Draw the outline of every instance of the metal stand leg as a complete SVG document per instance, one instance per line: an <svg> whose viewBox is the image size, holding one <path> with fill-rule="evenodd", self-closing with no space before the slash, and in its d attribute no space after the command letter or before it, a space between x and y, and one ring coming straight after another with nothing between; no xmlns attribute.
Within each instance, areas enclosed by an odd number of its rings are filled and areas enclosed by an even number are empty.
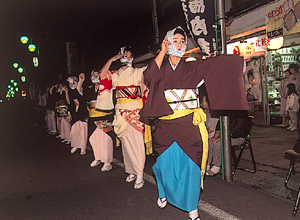
<svg viewBox="0 0 300 220"><path fill-rule="evenodd" d="M285 187L288 189L290 189L287 185L292 172L294 172L294 166L296 162L296 158L294 157L293 156L290 160L290 166L288 174L285 181Z"/></svg>
<svg viewBox="0 0 300 220"><path fill-rule="evenodd" d="M300 188L299 186L297 198L295 204L293 212L293 213L294 218L296 216L299 205L300 195Z"/></svg>

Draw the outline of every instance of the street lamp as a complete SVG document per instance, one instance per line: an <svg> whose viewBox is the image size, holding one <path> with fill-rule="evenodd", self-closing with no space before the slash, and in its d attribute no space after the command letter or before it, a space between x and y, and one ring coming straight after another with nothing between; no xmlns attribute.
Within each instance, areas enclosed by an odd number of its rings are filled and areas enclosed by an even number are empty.
<svg viewBox="0 0 300 220"><path fill-rule="evenodd" d="M27 36L22 36L20 39L21 43L23 44L27 44L29 39L28 38Z"/></svg>
<svg viewBox="0 0 300 220"><path fill-rule="evenodd" d="M21 67L19 67L18 70L19 73L23 73L24 69Z"/></svg>
<svg viewBox="0 0 300 220"><path fill-rule="evenodd" d="M13 62L13 68L15 68L15 69L19 67L19 64L15 62L14 64Z"/></svg>
<svg viewBox="0 0 300 220"><path fill-rule="evenodd" d="M30 52L34 52L36 50L36 46L34 44L30 44L28 45L28 49Z"/></svg>

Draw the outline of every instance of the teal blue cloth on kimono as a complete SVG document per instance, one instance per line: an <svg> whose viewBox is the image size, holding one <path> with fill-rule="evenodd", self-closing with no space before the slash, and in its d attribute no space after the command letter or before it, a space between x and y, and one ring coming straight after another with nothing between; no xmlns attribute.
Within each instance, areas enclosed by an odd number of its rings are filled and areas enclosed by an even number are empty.
<svg viewBox="0 0 300 220"><path fill-rule="evenodd" d="M199 166L182 150L176 141L158 157L156 162L152 168L155 174L158 188L159 198L166 198L169 203L181 209L189 212L197 209L200 196L201 178L201 170Z"/></svg>

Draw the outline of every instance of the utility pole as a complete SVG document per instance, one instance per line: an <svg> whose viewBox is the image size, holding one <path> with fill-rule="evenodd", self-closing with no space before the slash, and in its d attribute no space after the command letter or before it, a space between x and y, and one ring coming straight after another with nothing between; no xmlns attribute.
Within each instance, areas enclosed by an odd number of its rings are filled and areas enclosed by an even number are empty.
<svg viewBox="0 0 300 220"><path fill-rule="evenodd" d="M221 126L223 150L223 167L222 165L223 177L228 182L233 182L232 171L232 165L231 148L230 127L230 120L229 116L221 116L220 118L221 122ZM218 24L220 27L221 35L220 33L221 39L221 41L222 49L219 54L227 54L226 41L226 34L225 13L225 5L224 0L217 0L216 2L217 16L217 20Z"/></svg>
<svg viewBox="0 0 300 220"><path fill-rule="evenodd" d="M155 35L155 44L158 44L159 42L159 35L158 20L157 9L157 5L156 0L152 0L152 14L153 28Z"/></svg>

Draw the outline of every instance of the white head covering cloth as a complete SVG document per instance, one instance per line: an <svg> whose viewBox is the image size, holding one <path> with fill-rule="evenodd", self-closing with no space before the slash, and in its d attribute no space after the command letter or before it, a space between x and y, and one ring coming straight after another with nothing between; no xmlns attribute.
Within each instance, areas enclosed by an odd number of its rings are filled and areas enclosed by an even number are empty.
<svg viewBox="0 0 300 220"><path fill-rule="evenodd" d="M183 56L187 48L187 37L185 31L179 26L167 32L166 37L165 35L165 40L167 40L172 43L169 45L167 54L170 55L174 56L181 57ZM181 50L178 50L174 44L173 45L173 40L174 34L176 29L181 29L184 33L185 41L186 43Z"/></svg>
<svg viewBox="0 0 300 220"><path fill-rule="evenodd" d="M77 87L78 80L77 77L73 76L69 76L71 77L68 77L67 81L70 83L72 83L72 86L68 86L73 90Z"/></svg>
<svg viewBox="0 0 300 220"><path fill-rule="evenodd" d="M131 60L129 60L125 57L121 57L123 58L120 58L120 61L123 66L127 66L132 67L133 60L133 56ZM122 47L121 46L119 53L120 54L124 54L126 46Z"/></svg>

